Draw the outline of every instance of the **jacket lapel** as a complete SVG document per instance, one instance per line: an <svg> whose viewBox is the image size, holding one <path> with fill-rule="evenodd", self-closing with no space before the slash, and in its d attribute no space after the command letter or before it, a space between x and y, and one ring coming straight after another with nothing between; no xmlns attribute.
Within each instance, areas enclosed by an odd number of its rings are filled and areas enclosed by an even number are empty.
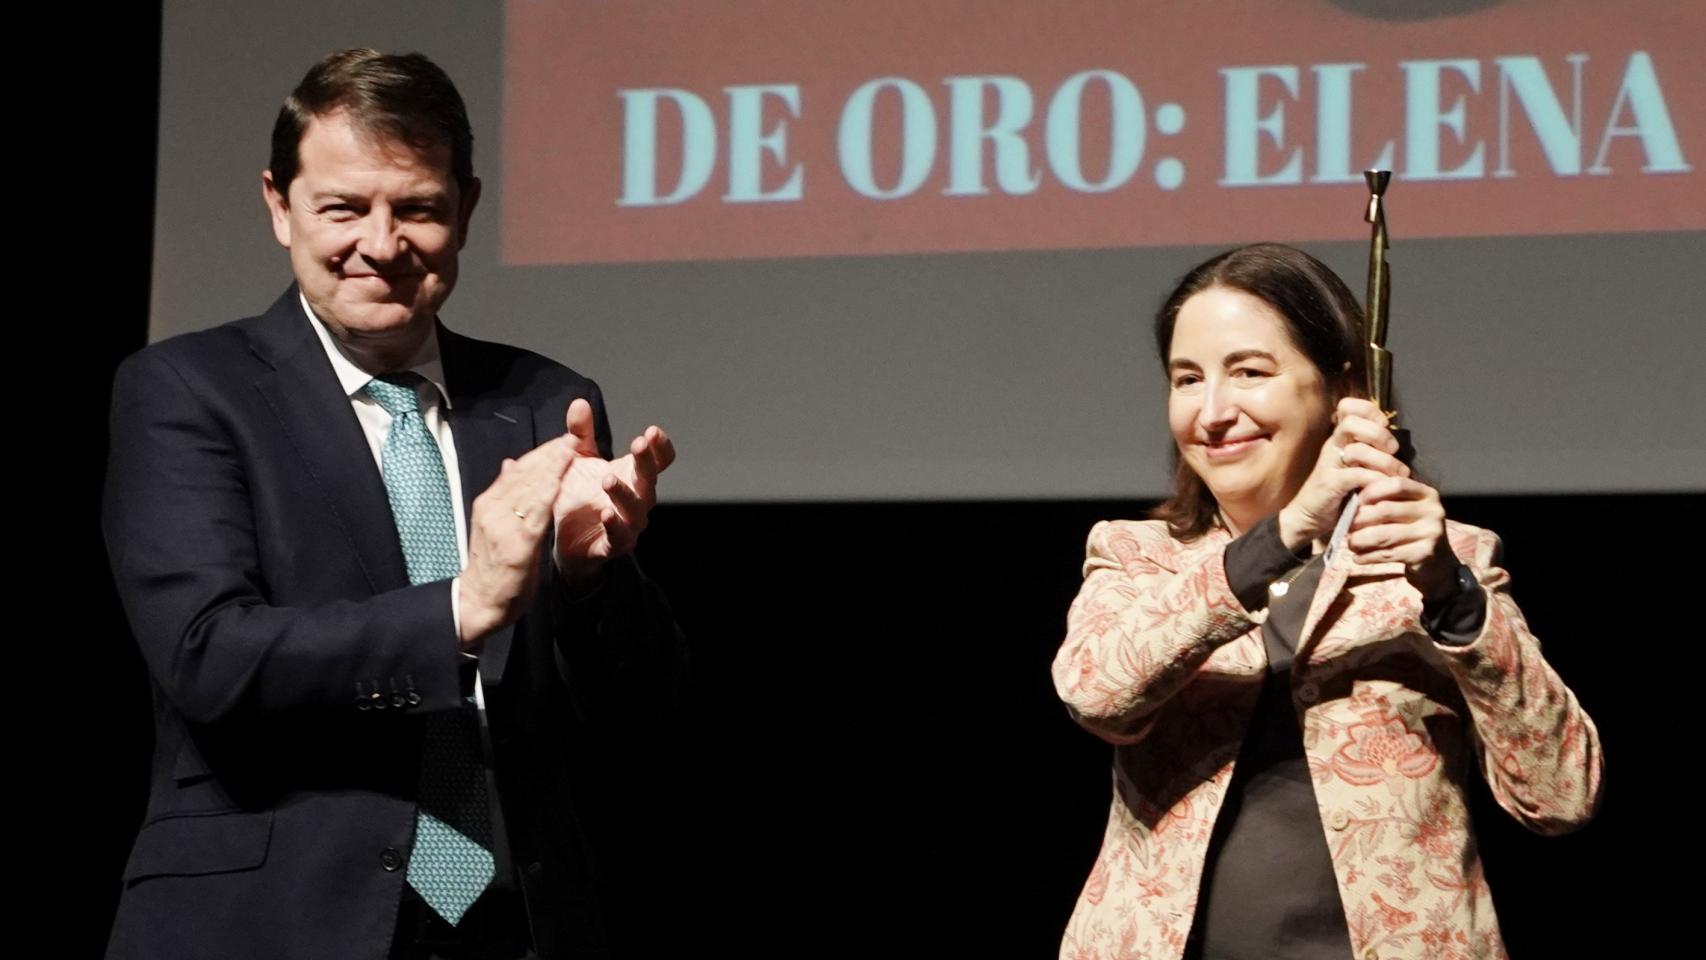
<svg viewBox="0 0 1706 960"><path fill-rule="evenodd" d="M1312 600L1299 637L1298 659L1315 660L1330 657L1335 652L1330 648L1323 648L1317 635L1331 623L1343 620L1352 613L1352 605L1357 603L1356 596L1348 593L1350 581L1389 580L1395 577L1402 586L1404 573L1404 564L1395 562L1357 564L1348 551L1340 551L1333 564L1324 571ZM1341 592L1348 594L1338 615L1328 617L1340 599Z"/></svg>
<svg viewBox="0 0 1706 960"><path fill-rule="evenodd" d="M1324 570L1312 599L1298 638L1296 659L1300 662L1310 655L1316 641L1316 630L1323 625L1325 615L1344 588L1348 579L1349 565L1348 552L1341 551L1333 563Z"/></svg>
<svg viewBox="0 0 1706 960"><path fill-rule="evenodd" d="M408 586L408 576L384 486L361 427L307 317L303 314L294 283L263 316L245 322L253 351L272 368L254 382L303 461L303 466L326 495L374 593Z"/></svg>
<svg viewBox="0 0 1706 960"><path fill-rule="evenodd" d="M441 325L438 330L441 356L450 400L449 421L456 446L467 527L472 535L472 509L475 498L487 489L498 476L503 459L519 457L537 445L531 406L502 382L503 370L482 362L480 344L450 332ZM513 629L506 628L486 639L480 658L483 682L491 686L501 682L512 644Z"/></svg>

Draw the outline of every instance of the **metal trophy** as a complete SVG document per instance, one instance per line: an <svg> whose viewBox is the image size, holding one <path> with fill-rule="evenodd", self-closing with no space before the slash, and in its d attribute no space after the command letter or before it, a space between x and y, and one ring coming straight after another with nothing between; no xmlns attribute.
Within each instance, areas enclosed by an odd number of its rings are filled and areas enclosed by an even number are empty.
<svg viewBox="0 0 1706 960"><path fill-rule="evenodd" d="M1367 398L1375 402L1387 418L1388 425L1399 443L1398 459L1407 464L1413 459L1414 451L1408 430L1397 425L1397 413L1391 406L1393 356L1385 346L1388 329L1388 313L1390 294L1390 276L1386 256L1389 244L1385 213L1384 194L1391 180L1391 171L1370 169L1363 172L1370 194L1364 218L1371 226L1366 307L1362 328L1366 345L1365 386ZM1353 493L1347 500L1328 544L1325 560L1329 565L1342 546L1360 501L1359 493Z"/></svg>

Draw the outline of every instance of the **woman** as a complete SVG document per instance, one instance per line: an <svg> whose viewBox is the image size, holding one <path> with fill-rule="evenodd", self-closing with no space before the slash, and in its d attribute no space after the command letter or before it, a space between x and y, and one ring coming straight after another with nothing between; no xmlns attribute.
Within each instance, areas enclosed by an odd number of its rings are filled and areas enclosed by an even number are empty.
<svg viewBox="0 0 1706 960"><path fill-rule="evenodd" d="M1363 375L1356 300L1324 264L1295 249L1266 243L1221 254L1189 273L1160 309L1154 330L1169 380L1168 418L1176 447L1176 490L1148 521L1103 521L1090 533L1084 578L1053 671L1057 690L1079 723L1116 746L1112 810L1103 846L1064 936L1063 958L1285 958L1503 957L1504 951L1470 830L1463 783L1476 759L1501 806L1542 834L1572 830L1592 817L1600 792L1601 758L1595 727L1551 668L1508 593L1494 534L1445 519L1437 491L1412 476L1378 407L1357 396ZM1325 555L1343 503L1358 490L1361 502L1342 548Z"/></svg>

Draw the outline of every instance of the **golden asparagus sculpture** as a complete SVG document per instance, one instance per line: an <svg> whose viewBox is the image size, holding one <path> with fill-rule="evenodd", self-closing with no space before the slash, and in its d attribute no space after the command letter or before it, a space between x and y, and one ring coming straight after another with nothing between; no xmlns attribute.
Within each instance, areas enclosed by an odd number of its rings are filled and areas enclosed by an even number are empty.
<svg viewBox="0 0 1706 960"><path fill-rule="evenodd" d="M1396 411L1392 409L1392 354L1386 348L1390 283L1386 254L1388 247L1388 237L1383 197L1391 178L1391 171L1370 169L1363 173L1370 192L1365 221L1372 225L1369 258L1365 327L1367 347L1366 376L1368 395L1387 415L1390 426L1396 427Z"/></svg>
<svg viewBox="0 0 1706 960"><path fill-rule="evenodd" d="M1370 169L1363 172L1370 194L1364 220L1372 225L1368 275L1368 287L1363 328L1366 345L1366 382L1367 398L1376 403L1387 418L1388 425L1400 445L1396 455L1405 464L1412 463L1415 453L1408 430L1399 426L1392 401L1392 354L1385 346L1388 329L1390 278L1386 257L1388 242L1384 196L1391 179L1391 171ZM1348 497L1327 547L1327 561L1330 565L1341 549L1360 501L1360 491Z"/></svg>

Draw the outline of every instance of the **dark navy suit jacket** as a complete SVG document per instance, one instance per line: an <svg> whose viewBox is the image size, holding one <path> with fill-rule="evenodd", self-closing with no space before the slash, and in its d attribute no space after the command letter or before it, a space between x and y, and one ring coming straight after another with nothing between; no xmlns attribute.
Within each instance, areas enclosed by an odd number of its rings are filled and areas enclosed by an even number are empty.
<svg viewBox="0 0 1706 960"><path fill-rule="evenodd" d="M117 587L152 680L156 741L147 814L127 866L109 957L385 957L414 832L421 716L463 703L448 581L410 586L380 475L362 431L292 287L263 315L158 343L125 360L115 378L103 524ZM685 649L662 594L624 558L592 601L569 602L547 569L535 604L516 625L488 639L481 657L500 795L516 872L540 956L602 956L606 952L599 879L579 798L588 786L576 759L633 717L657 718L677 701ZM538 354L455 335L440 327L440 344L465 501L469 506L497 475L502 461L563 433L566 407L577 396L591 401L601 452L610 454L609 428L597 385Z"/></svg>

